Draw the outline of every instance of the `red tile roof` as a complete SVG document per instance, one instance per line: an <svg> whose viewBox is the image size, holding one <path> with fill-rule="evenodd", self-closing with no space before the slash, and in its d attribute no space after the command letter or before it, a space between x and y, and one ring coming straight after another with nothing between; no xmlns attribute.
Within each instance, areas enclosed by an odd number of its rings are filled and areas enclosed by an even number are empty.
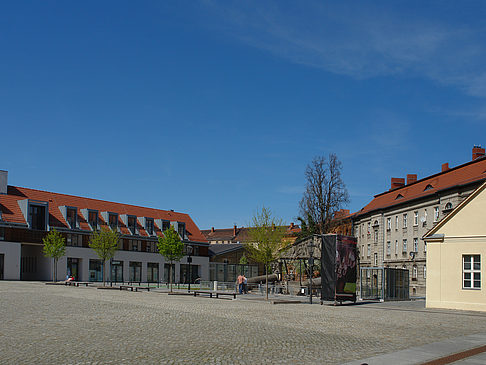
<svg viewBox="0 0 486 365"><path fill-rule="evenodd" d="M384 192L375 196L371 202L359 211L354 214L358 216L377 210L390 207L417 199L426 197L437 193L437 192L458 186L465 185L476 182L479 183L486 179L486 157L482 157L477 159L450 169L425 178L401 187Z"/></svg>
<svg viewBox="0 0 486 365"><path fill-rule="evenodd" d="M101 212L109 212L118 213L118 223L121 233L130 235L130 231L123 223L120 216L123 214L133 215L139 217L147 217L172 221L184 222L189 240L199 242L206 242L207 240L188 214L112 202L44 191L20 187L8 186L7 195L0 195L0 208L2 212L2 220L11 223L26 223L20 208L18 202L25 199L44 201L49 203L49 225L53 227L69 228L69 225L63 217L59 208L61 206L68 206L77 207L78 211L78 216L79 228L85 230L91 230L88 224L82 215L81 209L90 209L98 211L98 221L100 225L108 225L101 216ZM141 225L137 222L141 236L149 236ZM155 232L157 236L161 236L161 229L155 225Z"/></svg>
<svg viewBox="0 0 486 365"><path fill-rule="evenodd" d="M240 242L241 243L247 242L249 239L249 228L241 227L237 228L216 229L204 230L201 231L208 241L228 241L234 243ZM301 232L301 228L297 225L290 226L286 226L288 236ZM234 234L236 229L236 235Z"/></svg>

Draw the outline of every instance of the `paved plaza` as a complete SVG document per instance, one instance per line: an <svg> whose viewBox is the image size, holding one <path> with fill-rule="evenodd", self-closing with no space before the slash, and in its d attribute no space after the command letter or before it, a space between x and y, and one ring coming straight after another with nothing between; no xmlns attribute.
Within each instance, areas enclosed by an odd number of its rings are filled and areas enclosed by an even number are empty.
<svg viewBox="0 0 486 365"><path fill-rule="evenodd" d="M486 314L481 313L423 309L423 302L383 303L338 306L298 304L286 304L272 305L254 297L229 300L175 296L154 292L131 292L47 285L37 282L14 282L0 281L0 362L16 364L56 364L147 363L270 364L339 364L432 343L486 332Z"/></svg>

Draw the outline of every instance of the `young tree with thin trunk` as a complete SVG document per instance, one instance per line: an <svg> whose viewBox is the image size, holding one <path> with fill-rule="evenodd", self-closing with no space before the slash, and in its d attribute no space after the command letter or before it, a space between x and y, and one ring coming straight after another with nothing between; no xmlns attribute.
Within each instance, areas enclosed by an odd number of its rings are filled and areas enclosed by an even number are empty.
<svg viewBox="0 0 486 365"><path fill-rule="evenodd" d="M184 255L184 244L180 238L179 235L172 226L170 228L163 232L164 237L158 237L158 244L157 244L159 252L170 263L169 268L169 278L170 292L172 292L172 268L173 262L178 262Z"/></svg>
<svg viewBox="0 0 486 365"><path fill-rule="evenodd" d="M106 279L105 274L105 266L106 262L110 260L115 254L118 248L120 236L117 232L107 228L104 228L100 231L96 230L92 232L90 240L89 247L93 249L96 253L102 262L103 278L103 286L105 286Z"/></svg>
<svg viewBox="0 0 486 365"><path fill-rule="evenodd" d="M44 255L53 259L54 266L53 275L53 282L57 281L57 266L59 258L65 255L66 246L65 245L65 238L59 233L54 229L48 233L46 237L43 238L43 251Z"/></svg>
<svg viewBox="0 0 486 365"><path fill-rule="evenodd" d="M327 158L323 156L315 157L311 163L307 167L305 172L306 182L306 188L300 203L300 211L301 217L298 218L308 234L318 233L323 234L328 233L332 225L334 214L346 204L349 202L349 196L345 185L342 179L342 165L336 155L332 153Z"/></svg>
<svg viewBox="0 0 486 365"><path fill-rule="evenodd" d="M266 300L268 300L268 271L270 264L278 259L280 254L287 246L283 239L286 233L286 229L282 220L273 216L271 210L263 206L261 210L256 212L251 221L249 232L249 243L244 245L248 256L251 260L263 264L265 268L266 284Z"/></svg>

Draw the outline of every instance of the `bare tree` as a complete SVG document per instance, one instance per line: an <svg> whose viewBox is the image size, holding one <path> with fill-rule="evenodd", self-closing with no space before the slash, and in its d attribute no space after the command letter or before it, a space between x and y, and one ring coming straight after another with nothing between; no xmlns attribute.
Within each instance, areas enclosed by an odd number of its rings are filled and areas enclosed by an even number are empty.
<svg viewBox="0 0 486 365"><path fill-rule="evenodd" d="M330 153L327 159L323 156L317 156L313 160L307 167L305 172L306 182L306 188L300 203L300 211L301 217L297 218L306 226L308 233L318 233L323 234L328 232L332 225L332 220L336 211L340 209L349 202L349 196L341 175L342 165L336 154Z"/></svg>

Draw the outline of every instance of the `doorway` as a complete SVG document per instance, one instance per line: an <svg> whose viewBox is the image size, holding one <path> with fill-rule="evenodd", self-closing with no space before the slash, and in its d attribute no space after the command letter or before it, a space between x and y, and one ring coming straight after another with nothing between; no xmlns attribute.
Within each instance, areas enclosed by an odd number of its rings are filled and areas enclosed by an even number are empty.
<svg viewBox="0 0 486 365"><path fill-rule="evenodd" d="M76 258L68 258L67 261L67 276L73 276L75 280L79 281L80 279L80 259Z"/></svg>

